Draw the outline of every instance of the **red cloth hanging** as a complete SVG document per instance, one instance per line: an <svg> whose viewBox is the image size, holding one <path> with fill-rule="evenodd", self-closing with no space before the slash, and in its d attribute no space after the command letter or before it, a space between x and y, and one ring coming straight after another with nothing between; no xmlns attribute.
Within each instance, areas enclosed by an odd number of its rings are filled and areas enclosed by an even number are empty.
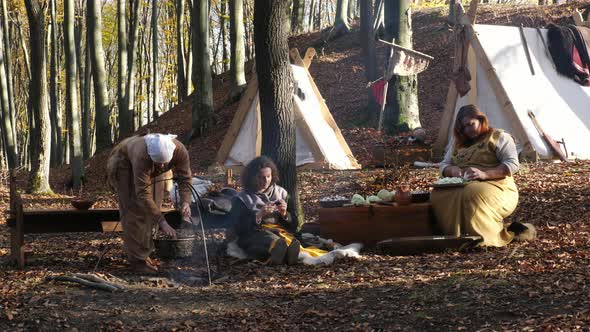
<svg viewBox="0 0 590 332"><path fill-rule="evenodd" d="M381 105L383 104L384 87L385 83L384 79L381 79L377 81L371 86L375 98L378 104Z"/></svg>

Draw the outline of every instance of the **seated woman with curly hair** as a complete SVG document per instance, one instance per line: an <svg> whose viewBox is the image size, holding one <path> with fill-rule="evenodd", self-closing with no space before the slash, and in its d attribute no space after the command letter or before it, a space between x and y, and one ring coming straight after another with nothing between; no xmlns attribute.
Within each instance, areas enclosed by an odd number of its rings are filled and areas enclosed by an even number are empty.
<svg viewBox="0 0 590 332"><path fill-rule="evenodd" d="M254 159L245 167L241 178L243 189L232 201L232 208L229 215L234 225L234 232L238 239L237 244L250 258L271 263L275 265L286 263L290 265L297 263L300 247L299 241L290 236L284 234L293 234L297 229L297 222L287 210L288 192L277 184L279 176L276 165L269 157L261 156Z"/></svg>
<svg viewBox="0 0 590 332"><path fill-rule="evenodd" d="M447 152L440 168L442 177L462 177L470 182L463 187L439 188L432 191L431 200L439 228L446 235L480 235L483 239L481 245L501 247L507 245L517 236L526 239L534 237L535 231L533 225L514 222L506 228L502 220L509 216L517 207L519 196L513 176L519 169L518 155L514 138L502 130L489 127L488 119L475 105L465 105L458 111L454 127L454 144Z"/></svg>

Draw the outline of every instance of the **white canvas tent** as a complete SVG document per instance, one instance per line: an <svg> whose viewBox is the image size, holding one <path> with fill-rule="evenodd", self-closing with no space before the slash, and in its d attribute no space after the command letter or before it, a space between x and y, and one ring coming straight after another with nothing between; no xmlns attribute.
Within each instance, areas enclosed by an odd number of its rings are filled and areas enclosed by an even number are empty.
<svg viewBox="0 0 590 332"><path fill-rule="evenodd" d="M301 168L319 168L343 170L348 169L359 169L360 167L350 150L307 69L311 59L315 54L314 50L309 48L303 60L295 48L290 53L293 62L291 66L296 85L300 89L304 97L302 98L296 94L293 95L293 109L295 117L296 131L296 165ZM261 153L261 135L260 112L257 80L255 76L250 82L241 100L231 125L218 152L217 163L227 167L239 167L244 166Z"/></svg>
<svg viewBox="0 0 590 332"><path fill-rule="evenodd" d="M520 33L519 27L483 25L473 25L475 33L471 41L467 65L471 74L471 91L463 97L459 98L452 82L450 88L438 138L433 147L434 155L440 157L452 142L452 129L458 109L465 104L476 104L489 118L491 127L501 128L512 134L517 140L517 146L522 152L520 157L548 159L556 157L538 132L528 114L529 109L534 113L543 130L555 140L564 140L568 153L568 158L590 159L590 87L583 87L571 79L557 73L552 60L541 38L547 43L547 29L540 29L541 35L535 28L524 28L525 35L534 71L533 75L528 63Z"/></svg>

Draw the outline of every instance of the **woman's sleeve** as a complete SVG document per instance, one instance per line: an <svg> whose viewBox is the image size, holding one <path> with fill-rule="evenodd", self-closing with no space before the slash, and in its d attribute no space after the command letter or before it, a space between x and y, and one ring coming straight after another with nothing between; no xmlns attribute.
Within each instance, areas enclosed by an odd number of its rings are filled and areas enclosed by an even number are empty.
<svg viewBox="0 0 590 332"><path fill-rule="evenodd" d="M497 142L496 149L496 155L501 164L504 164L508 169L511 175L515 174L519 169L518 153L514 139L512 136L506 133L502 133Z"/></svg>
<svg viewBox="0 0 590 332"><path fill-rule="evenodd" d="M256 220L255 213L246 208L245 204L237 197L232 198L232 206L228 216L230 218L230 222L233 226L236 234L239 236L248 232L256 226Z"/></svg>
<svg viewBox="0 0 590 332"><path fill-rule="evenodd" d="M452 145L446 152L444 158L440 163L439 169L440 171L440 176L443 177L444 177L444 171L446 167L452 166L451 155L452 157L452 149L453 151Z"/></svg>

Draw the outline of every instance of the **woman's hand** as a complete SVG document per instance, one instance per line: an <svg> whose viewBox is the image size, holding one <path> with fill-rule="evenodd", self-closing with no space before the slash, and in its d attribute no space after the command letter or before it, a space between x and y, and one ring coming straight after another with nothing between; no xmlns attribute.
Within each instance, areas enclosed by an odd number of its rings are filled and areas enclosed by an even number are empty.
<svg viewBox="0 0 590 332"><path fill-rule="evenodd" d="M450 166L446 168L445 167L444 172L450 177L461 177L463 176L463 172L460 167L456 166Z"/></svg>
<svg viewBox="0 0 590 332"><path fill-rule="evenodd" d="M180 211L182 215L184 220L190 220L191 216L191 211L190 204L187 202L183 203L182 203Z"/></svg>
<svg viewBox="0 0 590 332"><path fill-rule="evenodd" d="M256 217L256 218L258 222L263 218L274 213L277 209L277 207L272 203L267 203L257 212Z"/></svg>
<svg viewBox="0 0 590 332"><path fill-rule="evenodd" d="M278 206L277 204L277 209L279 213L282 217L285 217L287 214L287 202L282 199L276 202L279 202Z"/></svg>
<svg viewBox="0 0 590 332"><path fill-rule="evenodd" d="M173 239L176 239L176 232L168 223L163 217L162 219L159 223L159 227L161 232L165 234L167 236Z"/></svg>
<svg viewBox="0 0 590 332"><path fill-rule="evenodd" d="M489 178L486 172L474 167L469 167L465 169L464 174L464 178L471 181L474 180L486 180Z"/></svg>

